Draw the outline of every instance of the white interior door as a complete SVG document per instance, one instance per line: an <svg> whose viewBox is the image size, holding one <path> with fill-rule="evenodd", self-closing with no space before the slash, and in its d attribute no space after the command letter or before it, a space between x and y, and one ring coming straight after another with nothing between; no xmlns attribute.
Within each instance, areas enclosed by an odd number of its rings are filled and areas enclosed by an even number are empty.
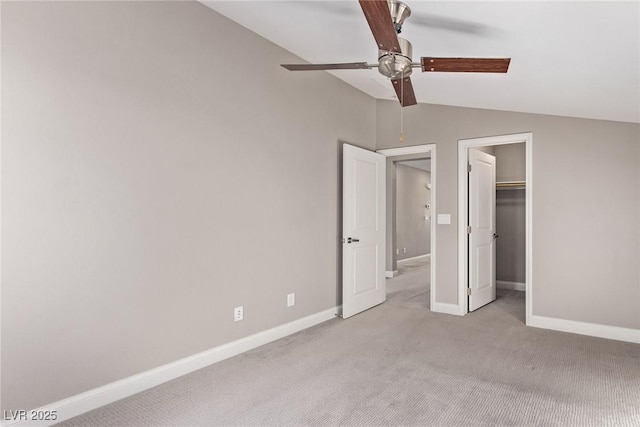
<svg viewBox="0 0 640 427"><path fill-rule="evenodd" d="M470 290L469 299L469 312L496 300L495 265L495 209L495 157L475 149L469 149L469 163L471 167L469 174L468 192L469 220L470 231L469 235L469 286Z"/></svg>
<svg viewBox="0 0 640 427"><path fill-rule="evenodd" d="M386 291L384 270L385 262L385 197L386 163L385 156L353 146L344 144L343 155L343 282L342 317L346 318L379 304L386 300Z"/></svg>

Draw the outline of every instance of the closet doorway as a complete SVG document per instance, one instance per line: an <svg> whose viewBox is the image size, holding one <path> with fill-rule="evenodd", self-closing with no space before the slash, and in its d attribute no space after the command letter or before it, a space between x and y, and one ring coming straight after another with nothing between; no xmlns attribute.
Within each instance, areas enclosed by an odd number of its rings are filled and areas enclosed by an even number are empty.
<svg viewBox="0 0 640 427"><path fill-rule="evenodd" d="M532 311L532 204L532 133L521 134L463 140L459 140L459 179L458 183L459 205L459 304L465 314L492 300L487 299L480 304L473 300L473 293L484 296L490 289L499 295L525 299L525 323L528 324ZM470 165L480 151L483 158L492 159L495 165L494 190L484 192L479 201L475 186L479 177ZM476 217L478 204L493 210L494 216L486 227L471 226ZM474 251L474 238L487 231L494 236L493 244L478 251ZM473 235L474 231L481 234Z"/></svg>

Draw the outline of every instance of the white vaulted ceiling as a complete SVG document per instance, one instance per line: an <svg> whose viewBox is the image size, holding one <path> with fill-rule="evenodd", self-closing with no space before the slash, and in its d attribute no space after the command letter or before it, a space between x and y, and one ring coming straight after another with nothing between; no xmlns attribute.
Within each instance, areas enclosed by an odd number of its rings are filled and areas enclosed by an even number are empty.
<svg viewBox="0 0 640 427"><path fill-rule="evenodd" d="M401 36L413 43L413 61L418 63L420 56L465 57L512 57L508 74L448 73L424 73L415 68L411 78L418 102L640 123L640 2L544 1L407 1L413 14L405 22ZM354 62L377 63L377 48L357 0L339 1L202 1L209 7L311 63ZM376 69L334 71L330 73L377 99L396 99L390 84ZM306 72L309 79L322 71Z"/></svg>

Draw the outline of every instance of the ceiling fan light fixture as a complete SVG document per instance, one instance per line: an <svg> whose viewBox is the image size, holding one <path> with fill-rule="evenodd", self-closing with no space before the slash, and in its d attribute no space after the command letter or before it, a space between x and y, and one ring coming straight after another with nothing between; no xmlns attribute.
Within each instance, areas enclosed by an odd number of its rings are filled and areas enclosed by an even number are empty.
<svg viewBox="0 0 640 427"><path fill-rule="evenodd" d="M391 79L395 79L410 75L412 71L412 46L410 42L402 37L398 37L401 53L396 53L379 49L378 56L379 65L378 69L381 74Z"/></svg>
<svg viewBox="0 0 640 427"><path fill-rule="evenodd" d="M389 5L390 12L394 26L394 28L398 34L401 32L402 26L404 22L411 14L411 9L407 5L400 1L390 0Z"/></svg>

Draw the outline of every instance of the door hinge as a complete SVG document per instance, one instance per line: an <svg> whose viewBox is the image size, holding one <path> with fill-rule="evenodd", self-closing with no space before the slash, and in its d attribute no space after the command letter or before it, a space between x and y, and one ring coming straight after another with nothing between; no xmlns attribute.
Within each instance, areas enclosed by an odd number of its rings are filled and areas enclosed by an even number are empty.
<svg viewBox="0 0 640 427"><path fill-rule="evenodd" d="M471 172L472 171L472 167L471 164L468 164L467 167L467 172Z"/></svg>
<svg viewBox="0 0 640 427"><path fill-rule="evenodd" d="M467 234L471 234L472 230L472 228L473 227L469 226L467 228Z"/></svg>
<svg viewBox="0 0 640 427"><path fill-rule="evenodd" d="M471 294L471 288L467 288L467 296L470 296Z"/></svg>

